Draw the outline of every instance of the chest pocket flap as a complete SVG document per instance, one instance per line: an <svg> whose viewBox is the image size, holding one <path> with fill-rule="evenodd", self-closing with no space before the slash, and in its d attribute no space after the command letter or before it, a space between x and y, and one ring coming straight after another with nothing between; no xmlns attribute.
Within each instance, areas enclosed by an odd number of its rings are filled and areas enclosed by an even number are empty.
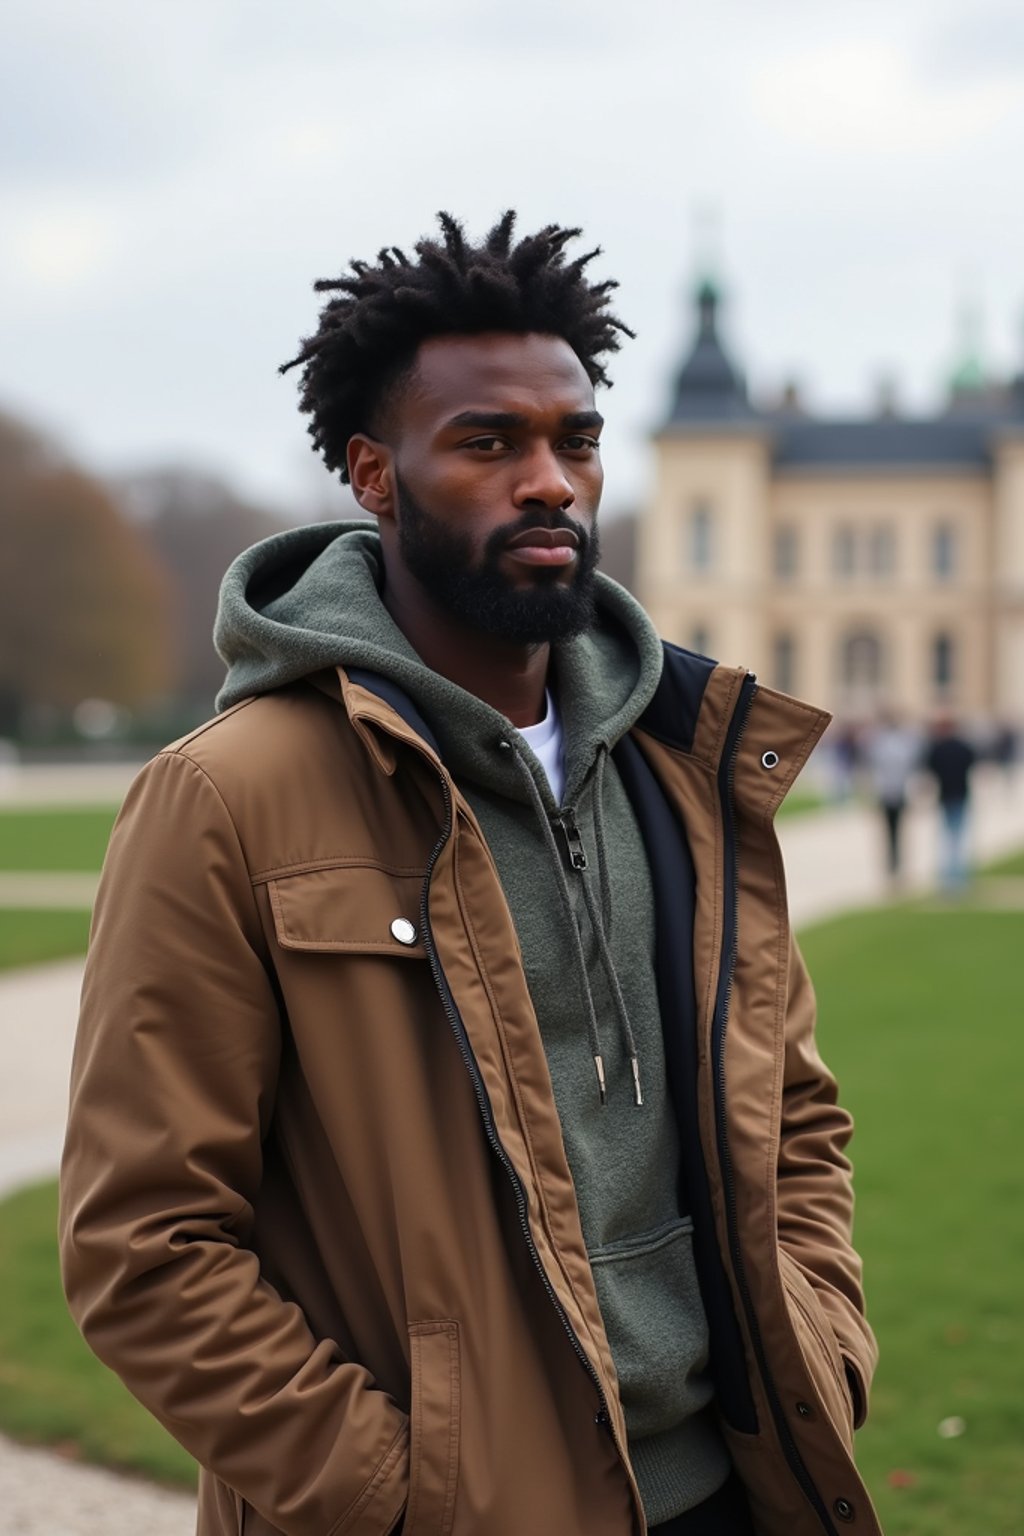
<svg viewBox="0 0 1024 1536"><path fill-rule="evenodd" d="M277 939L284 949L344 953L371 953L404 958L425 958L420 919L420 904L425 870L396 869L363 861L339 861L326 866L276 877L267 882Z"/></svg>

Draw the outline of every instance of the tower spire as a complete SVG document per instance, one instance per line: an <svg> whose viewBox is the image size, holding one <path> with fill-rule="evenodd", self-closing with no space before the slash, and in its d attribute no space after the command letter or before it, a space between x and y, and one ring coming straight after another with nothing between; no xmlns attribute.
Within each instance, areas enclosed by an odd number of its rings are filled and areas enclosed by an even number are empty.
<svg viewBox="0 0 1024 1536"><path fill-rule="evenodd" d="M954 361L948 377L948 393L951 407L971 405L983 399L991 385L984 357L983 328L983 313L975 281L968 277L962 277L960 285L960 292L955 315Z"/></svg>
<svg viewBox="0 0 1024 1536"><path fill-rule="evenodd" d="M691 299L696 309L696 335L676 378L669 424L696 420L725 421L750 418L754 413L748 401L745 382L727 354L719 333L719 317L722 300L722 287L717 275L720 265L717 254L719 243L720 220L718 210L710 204L699 204L693 208L693 250Z"/></svg>

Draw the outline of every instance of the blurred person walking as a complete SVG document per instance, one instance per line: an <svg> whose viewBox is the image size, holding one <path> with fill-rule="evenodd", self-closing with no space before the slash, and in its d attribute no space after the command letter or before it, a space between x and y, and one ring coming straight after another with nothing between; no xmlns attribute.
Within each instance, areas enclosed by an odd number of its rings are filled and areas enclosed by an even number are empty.
<svg viewBox="0 0 1024 1536"><path fill-rule="evenodd" d="M315 447L351 487L368 520L292 530L244 553L225 577L216 634L229 670L216 718L160 755L135 782L110 843L87 965L63 1171L62 1250L68 1300L89 1342L201 1463L198 1536L630 1536L831 1536L879 1534L852 1452L876 1358L852 1237L851 1120L816 1046L814 994L788 921L771 818L828 719L731 668L663 643L631 596L597 571L601 420L593 393L625 328L607 308L610 289L562 251L576 232L552 226L518 240L510 213L476 246L449 215L411 259L395 246L318 287L330 296L298 358Z"/></svg>
<svg viewBox="0 0 1024 1536"><path fill-rule="evenodd" d="M1019 731L1009 720L997 722L994 731L991 753L992 760L1001 769L1003 778L1007 785L1012 786L1019 755Z"/></svg>
<svg viewBox="0 0 1024 1536"><path fill-rule="evenodd" d="M978 758L974 747L958 729L956 722L951 715L942 715L935 722L923 764L935 780L943 832L943 849L940 866L940 877L943 888L952 893L965 887L969 879L969 864L967 852L968 821L971 772Z"/></svg>
<svg viewBox="0 0 1024 1536"><path fill-rule="evenodd" d="M897 882L902 874L902 827L914 772L920 766L921 742L919 733L902 721L895 712L882 712L876 727L868 734L865 756L873 797L881 813L885 830L887 871L891 881Z"/></svg>
<svg viewBox="0 0 1024 1536"><path fill-rule="evenodd" d="M836 804L844 804L852 797L855 788L857 772L861 759L862 750L859 727L852 723L846 723L837 727L831 742L830 764L831 768L830 797Z"/></svg>

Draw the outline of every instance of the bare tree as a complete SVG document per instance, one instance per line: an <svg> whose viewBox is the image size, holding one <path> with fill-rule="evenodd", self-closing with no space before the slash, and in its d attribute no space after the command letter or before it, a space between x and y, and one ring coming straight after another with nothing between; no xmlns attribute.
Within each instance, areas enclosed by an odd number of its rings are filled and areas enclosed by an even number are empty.
<svg viewBox="0 0 1024 1536"><path fill-rule="evenodd" d="M73 466L52 443L9 417L0 417L0 733L16 733L28 711L44 706L66 713L86 698L97 697L136 709L167 693L174 682L167 583L157 560L101 484Z"/></svg>
<svg viewBox="0 0 1024 1536"><path fill-rule="evenodd" d="M213 647L212 633L220 582L226 568L244 548L290 525L282 516L243 501L222 481L182 468L174 468L140 474L120 482L117 494L138 520L139 530L167 571L173 587L173 607L182 703L199 718L212 712L213 702L225 670Z"/></svg>

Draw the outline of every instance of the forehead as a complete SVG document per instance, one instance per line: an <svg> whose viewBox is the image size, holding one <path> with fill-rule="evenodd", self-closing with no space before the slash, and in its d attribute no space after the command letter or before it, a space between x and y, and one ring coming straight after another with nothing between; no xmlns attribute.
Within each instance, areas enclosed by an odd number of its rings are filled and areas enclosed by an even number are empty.
<svg viewBox="0 0 1024 1536"><path fill-rule="evenodd" d="M432 337L420 346L404 405L422 420L447 418L467 410L565 414L594 408L594 390L585 369L570 345L561 337L533 333L522 335L502 332L463 336Z"/></svg>

